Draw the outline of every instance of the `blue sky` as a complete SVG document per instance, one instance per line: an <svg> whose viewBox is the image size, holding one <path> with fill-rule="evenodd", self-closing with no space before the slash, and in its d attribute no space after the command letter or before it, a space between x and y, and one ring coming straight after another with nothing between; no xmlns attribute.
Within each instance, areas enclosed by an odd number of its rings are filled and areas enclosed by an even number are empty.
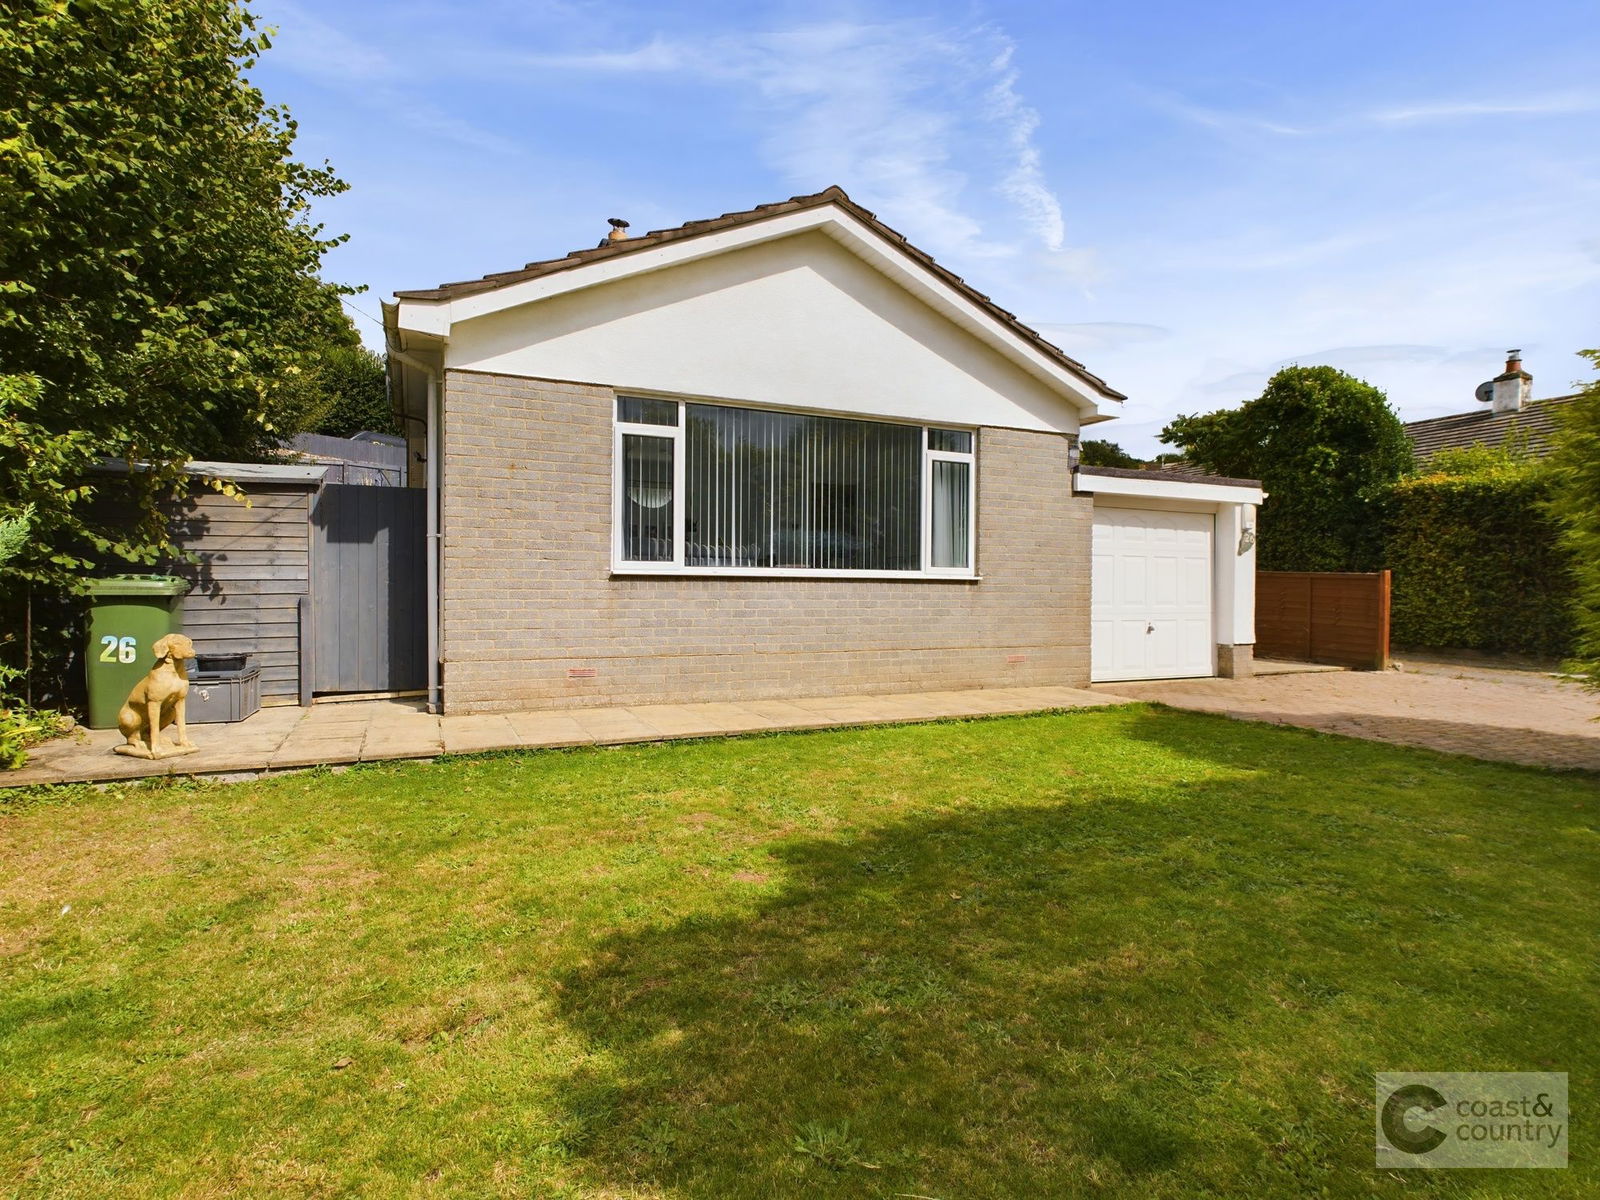
<svg viewBox="0 0 1600 1200"><path fill-rule="evenodd" d="M1574 351L1600 344L1600 31L1593 3L1371 3L879 4L821 2L660 4L469 0L457 3L269 0L254 7L279 33L252 78L300 121L302 158L328 158L353 187L318 214L351 241L329 258L330 276L371 287L352 304L372 316L393 290L476 276L596 243L616 215L640 232L837 185L1130 396L1121 419L1096 430L1142 453L1171 415L1239 404L1286 362L1331 363L1378 384L1407 419L1475 408L1473 387L1499 371L1506 347L1523 347L1537 396L1563 394L1586 370Z"/></svg>

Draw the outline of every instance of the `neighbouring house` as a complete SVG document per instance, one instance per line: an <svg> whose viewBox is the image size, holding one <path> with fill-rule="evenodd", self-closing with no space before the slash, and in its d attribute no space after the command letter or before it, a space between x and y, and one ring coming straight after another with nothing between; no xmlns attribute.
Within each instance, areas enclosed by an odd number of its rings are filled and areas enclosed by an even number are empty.
<svg viewBox="0 0 1600 1200"><path fill-rule="evenodd" d="M1486 407L1480 410L1409 422L1404 425L1420 467L1440 451L1478 446L1494 449L1511 447L1536 458L1547 456L1564 407L1577 398L1576 394L1531 400L1532 375L1523 369L1520 349L1508 351L1504 372L1479 386L1475 398Z"/></svg>
<svg viewBox="0 0 1600 1200"><path fill-rule="evenodd" d="M1079 430L1115 416L1123 395L832 187L806 196L630 238L619 219L601 245L470 281L399 293L384 309L392 392L427 492L426 630L431 701L449 713L1030 685L1248 672L1254 623L1254 482L1077 466Z"/></svg>

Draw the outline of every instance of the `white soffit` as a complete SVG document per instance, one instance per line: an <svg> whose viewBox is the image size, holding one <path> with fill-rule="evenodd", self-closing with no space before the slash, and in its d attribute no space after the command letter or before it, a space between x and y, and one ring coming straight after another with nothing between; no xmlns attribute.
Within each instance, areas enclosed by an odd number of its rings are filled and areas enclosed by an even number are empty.
<svg viewBox="0 0 1600 1200"><path fill-rule="evenodd" d="M923 265L836 205L825 204L695 237L677 239L631 254L601 259L495 289L447 300L398 299L395 305L397 331L448 338L454 324L572 292L688 263L734 250L814 230L822 232L927 305L1074 401L1085 422L1108 419L1116 413L1102 414L1098 405L1115 399L1098 394L1092 385L1033 345L984 308L937 277Z"/></svg>

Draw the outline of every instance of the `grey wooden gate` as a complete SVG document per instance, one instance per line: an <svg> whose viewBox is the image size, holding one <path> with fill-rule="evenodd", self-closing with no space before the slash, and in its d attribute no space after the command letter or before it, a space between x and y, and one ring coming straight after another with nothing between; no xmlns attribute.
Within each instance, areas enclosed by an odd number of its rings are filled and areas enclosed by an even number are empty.
<svg viewBox="0 0 1600 1200"><path fill-rule="evenodd" d="M325 484L312 510L313 552L312 564L313 689L320 693L410 691L426 687L426 641L425 490L400 487Z"/></svg>

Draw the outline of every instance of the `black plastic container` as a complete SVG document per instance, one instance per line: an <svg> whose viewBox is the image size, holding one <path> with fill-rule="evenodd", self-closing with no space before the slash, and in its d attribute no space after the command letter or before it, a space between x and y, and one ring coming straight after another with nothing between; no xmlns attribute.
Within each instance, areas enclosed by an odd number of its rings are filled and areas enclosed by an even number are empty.
<svg viewBox="0 0 1600 1200"><path fill-rule="evenodd" d="M213 674L245 671L250 657L248 653L207 654L203 653L195 656L193 671L202 674Z"/></svg>

